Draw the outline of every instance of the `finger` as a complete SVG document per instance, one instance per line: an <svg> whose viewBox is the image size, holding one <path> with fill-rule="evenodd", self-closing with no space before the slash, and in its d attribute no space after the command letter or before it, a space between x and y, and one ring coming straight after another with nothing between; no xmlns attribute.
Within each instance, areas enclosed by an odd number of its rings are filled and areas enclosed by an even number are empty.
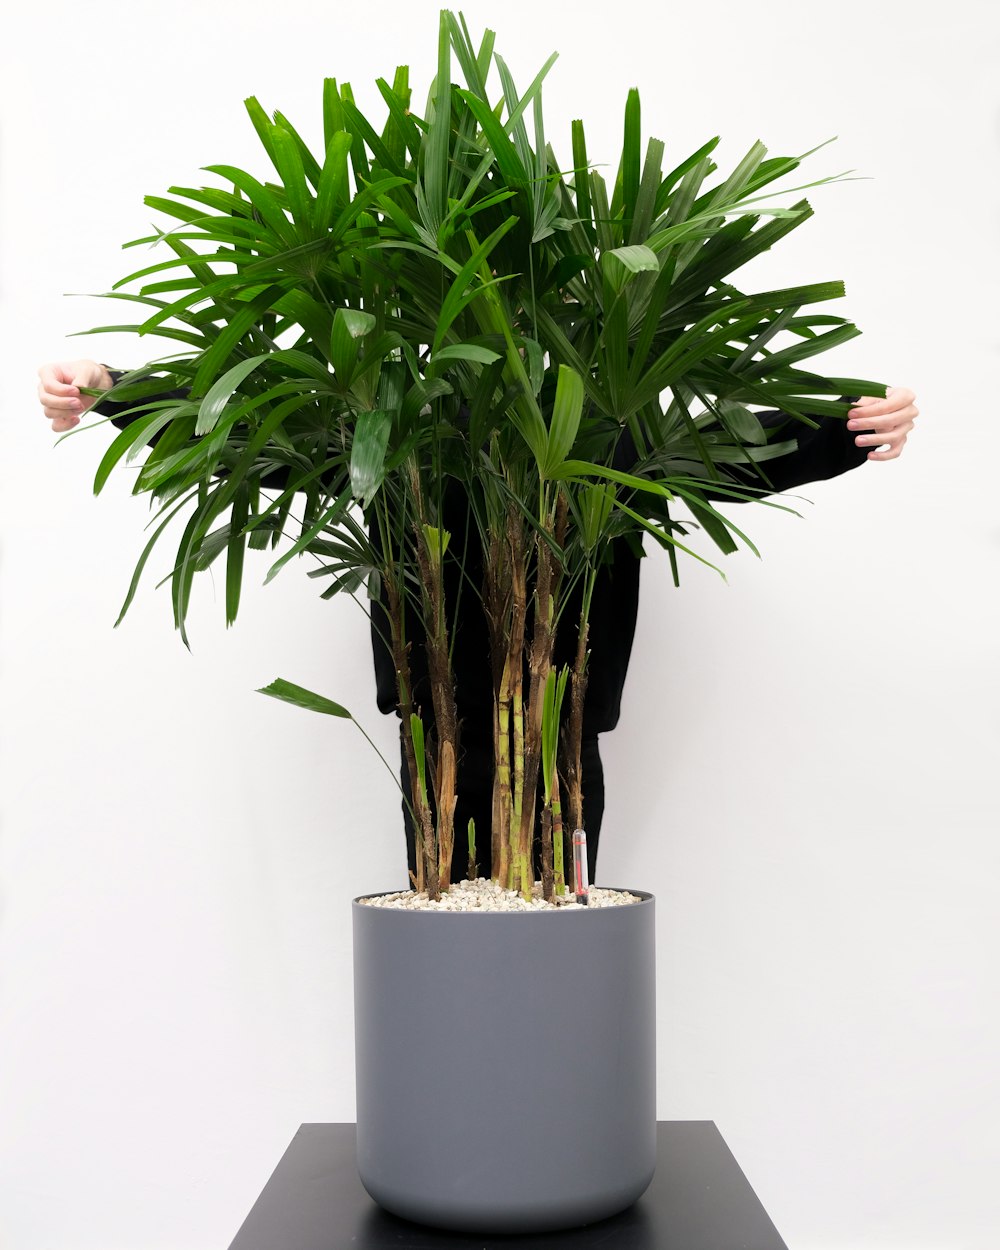
<svg viewBox="0 0 1000 1250"><path fill-rule="evenodd" d="M77 424L83 415L84 409L74 409L66 408L62 409L51 407L42 411L44 419L54 422L56 421L69 422L73 425Z"/></svg>
<svg viewBox="0 0 1000 1250"><path fill-rule="evenodd" d="M901 439L905 440L906 436L913 428L913 421L908 421L881 432L866 432L856 437L854 441L858 447L875 446L886 444L893 445Z"/></svg>
<svg viewBox="0 0 1000 1250"><path fill-rule="evenodd" d="M82 398L77 387L53 389L40 382L37 389L38 397L43 406L51 403L57 406L63 406L81 401ZM57 388L59 384L54 384Z"/></svg>
<svg viewBox="0 0 1000 1250"><path fill-rule="evenodd" d="M852 417L856 412L865 418L878 414L889 414L900 411L912 405L916 394L908 388L898 387L889 387L885 398L877 397L862 397L849 411L848 416Z"/></svg>
<svg viewBox="0 0 1000 1250"><path fill-rule="evenodd" d="M76 373L71 362L53 362L41 366L38 371L41 385L45 389L56 394L63 394L77 389L75 381Z"/></svg>
<svg viewBox="0 0 1000 1250"><path fill-rule="evenodd" d="M883 450L879 450L868 452L867 460L880 461L890 460L899 458L906 441L905 437L895 446L889 447Z"/></svg>
<svg viewBox="0 0 1000 1250"><path fill-rule="evenodd" d="M39 399L42 405L44 418L51 420L60 417L81 413L87 406L83 399L77 395L69 395L55 394L43 390L39 385Z"/></svg>
<svg viewBox="0 0 1000 1250"><path fill-rule="evenodd" d="M889 430L895 426L907 421L911 423L919 415L919 411L915 405L911 403L901 409L879 412L869 409L864 411L864 415L850 418L847 423L847 428L851 430L878 431Z"/></svg>
<svg viewBox="0 0 1000 1250"><path fill-rule="evenodd" d="M52 420L52 431L56 433L61 433L69 430L80 424L80 417L71 415L63 417L59 417Z"/></svg>
<svg viewBox="0 0 1000 1250"><path fill-rule="evenodd" d="M908 433L912 428L912 423L889 435L880 437L874 436L869 441L875 445L868 455L867 459L882 460L895 459L900 455L906 443Z"/></svg>

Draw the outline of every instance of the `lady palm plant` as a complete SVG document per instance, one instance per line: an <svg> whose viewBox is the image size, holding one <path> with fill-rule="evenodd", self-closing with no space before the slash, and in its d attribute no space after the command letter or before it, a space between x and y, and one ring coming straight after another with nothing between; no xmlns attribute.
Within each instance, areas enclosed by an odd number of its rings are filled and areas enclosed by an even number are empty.
<svg viewBox="0 0 1000 1250"><path fill-rule="evenodd" d="M712 186L714 138L665 173L663 141L641 141L639 93L627 95L621 159L612 185L591 165L582 122L573 122L571 161L563 165L545 135L541 89L554 55L522 93L488 31L476 48L462 16L440 13L437 70L422 117L412 110L408 68L376 83L387 111L380 127L360 112L348 83L323 83L323 153L315 156L283 113L268 116L255 97L245 104L273 171L265 180L227 164L207 166L223 186L174 188L145 202L180 223L125 245L164 244L173 255L123 277L108 296L143 306L144 321L89 330L151 333L177 340L183 351L127 373L109 395L128 402L131 421L111 444L96 474L98 492L115 466L147 449L133 488L158 502L157 526L138 563L122 612L127 611L151 550L174 519L184 522L170 581L175 622L183 638L194 574L225 556L227 623L237 618L246 553L292 537L267 579L301 554L315 558L324 598L366 588L393 662L417 853L413 885L434 897L450 883L457 836L469 839L473 874L477 831L454 828L462 727L453 666L456 621L475 606L488 622L495 764L490 845L494 877L528 894L535 879L531 844L540 818L545 896L564 889L564 834L583 825L581 753L590 607L597 574L616 540L649 534L667 550L674 571L693 523L725 554L750 541L712 502L768 494L767 461L795 444L772 441L749 404L777 407L802 423L846 412L845 392L871 393L878 383L816 374L802 363L859 333L847 319L805 309L843 296L837 280L746 294L729 277L811 216L809 202L763 207L761 190L796 169L802 157L772 157L756 142L728 176ZM319 711L348 716L341 706L281 679L264 692ZM414 675L418 649L430 694L418 696ZM482 578L467 572L470 547L482 552ZM556 666L556 639L569 640L566 663ZM496 69L498 97L486 85Z"/></svg>

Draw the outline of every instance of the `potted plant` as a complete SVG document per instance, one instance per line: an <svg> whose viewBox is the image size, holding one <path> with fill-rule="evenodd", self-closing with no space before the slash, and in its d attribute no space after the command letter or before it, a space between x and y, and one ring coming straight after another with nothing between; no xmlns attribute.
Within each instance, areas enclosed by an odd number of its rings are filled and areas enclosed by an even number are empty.
<svg viewBox="0 0 1000 1250"><path fill-rule="evenodd" d="M803 429L846 412L845 392L880 393L881 383L816 374L802 364L859 332L841 316L806 310L844 295L839 281L745 294L730 276L810 216L809 202L764 206L762 190L799 166L756 143L726 179L709 188L716 137L664 173L662 141L641 142L639 93L628 93L621 160L611 185L590 161L582 122L573 123L571 161L559 161L545 134L540 88L554 56L521 93L488 31L477 47L462 17L441 12L436 73L422 116L412 110L408 69L378 83L386 114L379 126L359 111L348 83L324 82L324 151L316 156L281 112L270 117L252 96L245 105L275 172L265 181L227 164L206 167L224 186L174 188L145 202L180 223L133 242L165 244L174 255L131 273L110 294L149 310L139 324L98 327L173 337L178 354L118 375L98 403L122 427L96 472L98 492L116 466L146 450L134 484L161 508L121 612L127 612L149 554L172 522L182 530L170 582L174 618L183 638L194 573L225 559L227 623L237 618L246 549L265 549L291 537L267 576L306 554L325 597L367 589L376 642L399 715L414 891L432 910L388 907L386 898L355 900L359 1168L373 1196L396 1213L447 1226L498 1231L556 1228L603 1217L633 1202L651 1179L655 1153L652 895L637 891L625 907L584 907L586 884L570 883L571 834L587 827L583 738L596 590L646 534L666 550L673 572L695 526L725 554L750 541L714 504L761 499L776 489L767 469L796 445L748 405L767 405ZM457 824L463 758L474 705L493 758L486 817ZM476 880L486 865L493 895L506 888L529 914L469 914L447 904L460 874ZM351 715L334 701L280 678L263 692L324 714ZM446 1097L446 1083L490 1104L482 1116Z"/></svg>

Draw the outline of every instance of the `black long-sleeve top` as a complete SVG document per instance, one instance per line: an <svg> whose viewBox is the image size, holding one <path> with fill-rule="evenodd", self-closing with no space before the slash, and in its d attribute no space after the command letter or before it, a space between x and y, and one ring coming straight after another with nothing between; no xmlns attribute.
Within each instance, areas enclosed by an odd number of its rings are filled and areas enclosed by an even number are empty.
<svg viewBox="0 0 1000 1250"><path fill-rule="evenodd" d="M590 609L588 636L588 678L584 710L584 737L591 737L614 729L620 717L621 701L633 643L638 610L641 559L626 538L616 538L611 543L612 560L598 568ZM797 441L796 450L767 461L765 468L774 493L791 490L810 482L833 478L865 462L869 448L858 448L842 417L817 418L818 428L809 427L776 409L755 414L765 427ZM465 740L490 741L493 699L487 620L474 594L464 590L466 607L459 613L453 651L456 698ZM389 626L379 606L373 604L372 637L379 709L385 714L396 709L395 667L384 640ZM577 647L576 625L580 612L582 589L578 584L565 598L553 656L556 668L573 663ZM429 707L429 684L421 648L413 647L410 658L415 703ZM473 585L483 585L482 553L473 528L463 564L465 575ZM760 487L760 479L748 468L729 466L735 483ZM457 509L454 518L448 517L452 543L462 544L467 535L453 532L464 524L464 509ZM451 578L445 575L446 603L459 591L459 574L453 565ZM704 483L701 494L709 501L736 502ZM619 469L629 470L631 441L621 440ZM411 637L422 638L418 620L407 625Z"/></svg>
<svg viewBox="0 0 1000 1250"><path fill-rule="evenodd" d="M584 735L588 738L615 728L620 716L621 700L635 633L639 597L640 559L624 537L612 541L612 559L598 570L591 604L588 643L590 653L584 717ZM830 479L861 465L867 459L868 447L858 448L842 417L817 417L817 428L808 427L778 410L756 413L763 426L776 430L787 424L782 436L796 438L796 449L766 462L767 476L776 494L816 481ZM487 622L476 595L466 590L452 648L458 710L465 740L489 741L492 730L492 683ZM378 708L386 714L397 707L395 667L385 640L389 632L382 607L376 601L372 606L372 641ZM572 664L575 654L580 588L568 594L562 617L564 625L557 634L554 658L556 665ZM482 554L473 528L468 535L452 533L453 551L467 539L464 573L474 586L482 584ZM414 702L429 715L430 699L421 647L411 648ZM96 407L122 429L135 418L119 415L130 405L103 400ZM451 585L446 581L446 598L450 603L458 589L458 574L452 563ZM760 485L748 469L730 469L735 480ZM183 398L189 393L186 388L161 393L154 398ZM419 623L409 622L410 639L419 642ZM713 500L711 488L707 483L702 493ZM109 370L116 383L122 373ZM266 479L262 484L281 486Z"/></svg>

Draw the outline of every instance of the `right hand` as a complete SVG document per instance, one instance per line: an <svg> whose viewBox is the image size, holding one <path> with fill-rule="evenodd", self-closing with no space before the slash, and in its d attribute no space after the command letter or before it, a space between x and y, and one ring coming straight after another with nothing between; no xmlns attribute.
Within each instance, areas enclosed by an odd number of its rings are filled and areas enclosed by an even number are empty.
<svg viewBox="0 0 1000 1250"><path fill-rule="evenodd" d="M83 413L93 404L95 398L81 394L80 387L105 390L112 386L113 381L104 365L89 359L54 362L42 365L38 371L39 377L38 394L45 418L52 422L52 431L58 433L66 432L79 424Z"/></svg>

